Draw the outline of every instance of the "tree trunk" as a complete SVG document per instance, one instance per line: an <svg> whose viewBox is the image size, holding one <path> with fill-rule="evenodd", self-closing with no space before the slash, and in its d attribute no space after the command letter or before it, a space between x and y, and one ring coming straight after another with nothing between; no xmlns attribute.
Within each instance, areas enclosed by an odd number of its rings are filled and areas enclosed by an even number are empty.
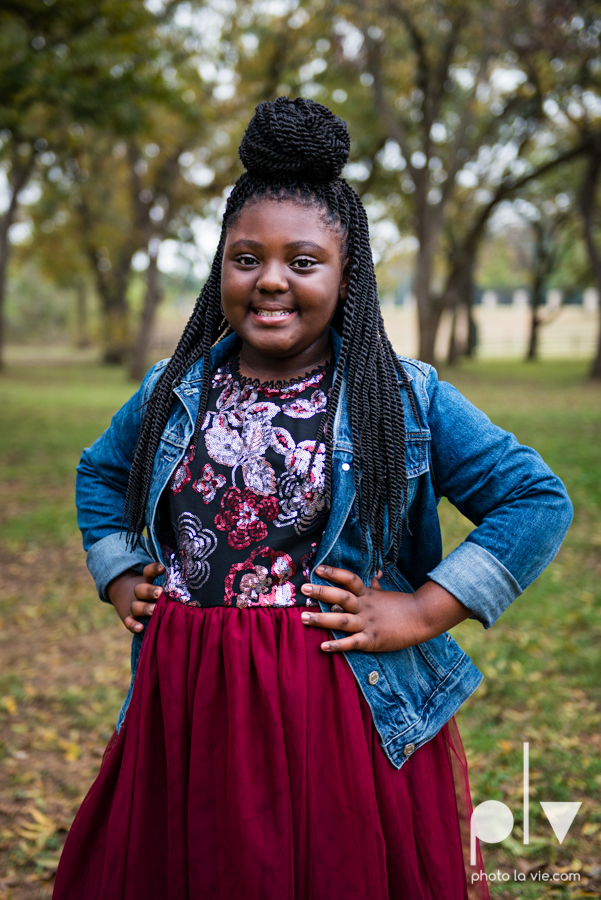
<svg viewBox="0 0 601 900"><path fill-rule="evenodd" d="M82 350L90 346L91 342L89 335L88 322L87 295L85 280L82 278L77 280L76 289L76 346Z"/></svg>
<svg viewBox="0 0 601 900"><path fill-rule="evenodd" d="M98 290L100 298L102 319L101 328L102 360L106 365L120 365L125 362L130 348L129 333L128 312L125 291L117 290L112 286L100 280Z"/></svg>
<svg viewBox="0 0 601 900"><path fill-rule="evenodd" d="M447 358L447 364L450 366L456 365L458 354L457 340L456 333L457 329L458 309L456 305L452 311L452 316Z"/></svg>
<svg viewBox="0 0 601 900"><path fill-rule="evenodd" d="M435 344L438 327L440 322L441 308L435 301L431 293L431 286L434 251L433 235L429 235L426 240L421 241L416 260L413 282L413 292L416 298L419 329L419 347L418 356L421 361L433 365L435 361Z"/></svg>
<svg viewBox="0 0 601 900"><path fill-rule="evenodd" d="M8 208L0 220L0 370L4 368L5 318L6 285L8 270L8 265L11 249L9 238L9 230L15 219L18 208L18 198L20 193L26 185L32 173L34 165L33 153L28 160L19 166L15 155L13 159L13 163L9 177L10 197Z"/></svg>
<svg viewBox="0 0 601 900"><path fill-rule="evenodd" d="M163 293L160 281L160 274L158 268L158 248L149 253L149 262L147 273L146 292L133 354L130 370L130 378L137 382L141 381L147 369L147 357L157 310L159 305L163 298Z"/></svg>
<svg viewBox="0 0 601 900"><path fill-rule="evenodd" d="M469 300L467 308L467 320L468 332L466 350L465 356L469 358L474 358L478 342L478 327L473 312L473 308L474 304L473 299L473 287L470 286Z"/></svg>
<svg viewBox="0 0 601 900"><path fill-rule="evenodd" d="M601 380L601 311L600 314L600 319L597 343L596 354L591 371L591 377L597 380ZM597 280L597 286L598 296L601 297L601 280ZM600 305L600 311L601 309L601 303Z"/></svg>
<svg viewBox="0 0 601 900"><path fill-rule="evenodd" d="M593 142L589 155L580 196L580 209L583 225L584 237L590 263L599 297L601 298L601 254L595 241L594 228L595 196L599 174L601 170L601 136ZM601 380L601 301L599 307L600 318L596 353L591 370L591 378Z"/></svg>
<svg viewBox="0 0 601 900"><path fill-rule="evenodd" d="M478 242L474 240L472 244L462 247L454 256L450 272L443 292L440 298L440 307L453 310L453 316L447 361L451 365L455 363L458 356L463 355L471 356L475 347L475 341L476 329L472 311L473 273ZM466 309L467 327L467 339L464 345L460 348L457 341L457 329L459 309Z"/></svg>
<svg viewBox="0 0 601 900"><path fill-rule="evenodd" d="M532 290L530 302L531 308L530 333L526 361L536 361L538 357L538 349L540 329L543 323L540 311L543 300L543 291L544 283L551 269L551 262L552 254L547 240L548 236L545 230L545 226L539 221L532 224L535 238L534 249Z"/></svg>
<svg viewBox="0 0 601 900"><path fill-rule="evenodd" d="M108 365L120 365L125 363L131 350L127 294L132 252L128 249L113 269L102 271L98 270L95 252L90 252L90 262L96 277L96 287L100 301L102 362Z"/></svg>
<svg viewBox="0 0 601 900"><path fill-rule="evenodd" d="M539 334L541 323L539 312L542 301L542 281L539 277L535 277L533 284L531 303L531 307L530 330L528 348L526 356L526 361L538 361L538 356Z"/></svg>

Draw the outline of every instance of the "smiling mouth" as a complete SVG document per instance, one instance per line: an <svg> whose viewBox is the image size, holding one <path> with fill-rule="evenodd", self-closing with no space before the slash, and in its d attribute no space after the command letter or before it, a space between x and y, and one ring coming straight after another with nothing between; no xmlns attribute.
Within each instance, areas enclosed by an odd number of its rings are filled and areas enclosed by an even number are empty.
<svg viewBox="0 0 601 900"><path fill-rule="evenodd" d="M292 316L295 312L295 310L289 309L271 310L259 308L260 309L253 309L252 312L256 315L263 318L282 317Z"/></svg>

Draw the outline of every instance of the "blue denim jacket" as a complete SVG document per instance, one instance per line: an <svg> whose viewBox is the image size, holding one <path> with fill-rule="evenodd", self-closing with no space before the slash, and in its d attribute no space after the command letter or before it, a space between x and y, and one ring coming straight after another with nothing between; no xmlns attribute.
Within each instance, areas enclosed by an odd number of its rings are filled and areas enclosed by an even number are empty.
<svg viewBox="0 0 601 900"><path fill-rule="evenodd" d="M401 381L398 386L406 418L409 531L404 528L399 558L391 558L392 538L389 534L382 587L392 590L412 592L431 579L443 586L464 604L485 627L489 629L513 600L537 577L556 554L572 518L572 506L564 486L534 449L520 445L514 436L496 426L448 383L438 381L436 370L422 362L400 357L414 392L417 420ZM129 567L139 569L153 560L163 561L156 531L158 503L162 493L189 444L197 415L203 363L195 363L175 390L176 398L156 455L146 513L147 537L143 547L127 550L121 528L124 495L145 405L167 359L151 368L138 391L114 416L108 429L81 455L77 480L78 517L89 567L102 600L108 601L107 584ZM396 768L441 729L483 680L480 672L448 632L426 642L401 650L370 653L355 650L344 654L371 709L384 752ZM318 549L315 566L323 563L355 571L367 585L377 570L368 534L367 551L362 563L353 471L353 448L343 382L334 427L332 509ZM443 559L437 503L445 495L476 527L460 546ZM143 636L135 635L132 644L132 683L118 719L120 729L130 700ZM233 334L212 348L212 367L224 360L237 338ZM340 338L332 328L331 335L336 357L340 349ZM312 571L311 582L327 584Z"/></svg>

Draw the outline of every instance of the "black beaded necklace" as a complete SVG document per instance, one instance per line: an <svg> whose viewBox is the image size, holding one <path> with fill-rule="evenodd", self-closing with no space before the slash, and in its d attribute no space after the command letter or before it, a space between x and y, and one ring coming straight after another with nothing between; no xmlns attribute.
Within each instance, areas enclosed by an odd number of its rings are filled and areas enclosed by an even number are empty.
<svg viewBox="0 0 601 900"><path fill-rule="evenodd" d="M233 378L239 385L242 388L250 386L258 390L265 389L278 392L305 381L322 371L326 371L334 367L335 361L333 358L310 370L301 375L295 376L287 380L275 380L261 381L257 378L253 379L240 373L239 367L240 351L231 359L230 368L230 372Z"/></svg>

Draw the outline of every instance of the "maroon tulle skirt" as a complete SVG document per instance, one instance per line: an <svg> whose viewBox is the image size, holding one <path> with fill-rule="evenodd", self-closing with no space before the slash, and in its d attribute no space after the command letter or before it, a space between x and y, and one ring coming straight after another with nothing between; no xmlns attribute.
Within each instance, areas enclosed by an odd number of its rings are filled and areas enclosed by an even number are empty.
<svg viewBox="0 0 601 900"><path fill-rule="evenodd" d="M145 636L132 699L121 733L110 742L99 774L82 804L68 836L57 873L53 900L354 900L459 900L489 897L484 884L472 889L469 865L469 817L471 813L466 760L454 719L397 770L383 753L369 707L343 654L327 654L319 648L328 632L301 623L301 607L244 609L190 608L161 596Z"/></svg>

